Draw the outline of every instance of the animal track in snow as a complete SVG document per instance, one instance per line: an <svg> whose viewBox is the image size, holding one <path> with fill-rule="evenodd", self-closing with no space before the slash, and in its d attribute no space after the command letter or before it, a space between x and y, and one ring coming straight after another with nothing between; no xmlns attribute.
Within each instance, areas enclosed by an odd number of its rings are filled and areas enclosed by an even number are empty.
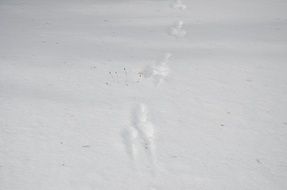
<svg viewBox="0 0 287 190"><path fill-rule="evenodd" d="M124 131L122 134L127 151L128 155L130 156L133 161L138 162L142 160L141 157L146 157L149 161L153 170L156 163L156 152L154 142L154 133L155 133L153 124L150 120L148 110L145 104L140 104L136 106L132 112L131 119L131 127Z"/></svg>
<svg viewBox="0 0 287 190"><path fill-rule="evenodd" d="M172 55L170 53L166 53L163 60L159 62L152 66L148 66L141 72L140 73L146 78L153 78L155 85L158 85L162 83L165 78L169 75L170 71L168 64Z"/></svg>
<svg viewBox="0 0 287 190"><path fill-rule="evenodd" d="M181 10L185 10L186 9L186 5L180 0L176 0L172 3L171 7L172 5L172 8Z"/></svg>
<svg viewBox="0 0 287 190"><path fill-rule="evenodd" d="M125 129L122 133L123 140L126 147L127 154L128 154L130 158L134 161L136 155L137 155L136 140L138 137L138 133L136 129L135 131L135 129L131 127L132 128Z"/></svg>
<svg viewBox="0 0 287 190"><path fill-rule="evenodd" d="M186 30L183 29L184 22L182 21L178 21L170 28L169 33L171 35L177 37L184 37L186 34L187 33Z"/></svg>
<svg viewBox="0 0 287 190"><path fill-rule="evenodd" d="M151 139L153 139L154 133L154 129L152 124L149 119L149 113L147 108L144 103L143 105L142 103L138 105L137 105L133 113L133 125L135 129L136 129L143 140L148 141Z"/></svg>

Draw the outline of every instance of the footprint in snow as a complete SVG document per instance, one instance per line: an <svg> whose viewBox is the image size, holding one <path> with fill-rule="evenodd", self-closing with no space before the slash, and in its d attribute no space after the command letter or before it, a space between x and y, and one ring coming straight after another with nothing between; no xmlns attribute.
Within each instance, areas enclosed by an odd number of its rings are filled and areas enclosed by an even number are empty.
<svg viewBox="0 0 287 190"><path fill-rule="evenodd" d="M154 144L154 134L155 132L153 123L150 121L149 112L145 104L139 104L135 106L136 107L132 110L131 121L131 127L130 127L122 132L122 135L123 139L126 149L127 153L130 157L133 162L137 162L143 156L147 158L153 169L156 163L156 148Z"/></svg>
<svg viewBox="0 0 287 190"><path fill-rule="evenodd" d="M170 53L166 53L163 60L151 66L147 66L142 72L140 72L143 77L146 78L151 78L154 80L154 84L157 86L161 84L169 74L170 72L170 68L169 70L168 64L172 55Z"/></svg>
<svg viewBox="0 0 287 190"><path fill-rule="evenodd" d="M169 31L169 33L172 37L173 36L180 38L185 37L186 33L187 33L186 30L183 29L184 22L182 21L178 21L172 26L171 27Z"/></svg>
<svg viewBox="0 0 287 190"><path fill-rule="evenodd" d="M138 133L135 129L131 127L132 128L130 128L123 130L122 134L123 142L126 148L127 153L131 159L133 162L136 156L138 151L137 152L136 142L138 137Z"/></svg>
<svg viewBox="0 0 287 190"><path fill-rule="evenodd" d="M186 5L180 0L175 0L171 5L172 8L181 10L185 10L186 9Z"/></svg>

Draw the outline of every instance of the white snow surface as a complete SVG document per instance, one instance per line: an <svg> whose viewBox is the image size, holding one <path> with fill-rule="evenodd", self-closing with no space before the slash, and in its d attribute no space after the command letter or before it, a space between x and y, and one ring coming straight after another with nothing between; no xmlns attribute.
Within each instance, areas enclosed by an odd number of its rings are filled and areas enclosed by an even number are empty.
<svg viewBox="0 0 287 190"><path fill-rule="evenodd" d="M278 190L287 190L287 0L103 0L0 0L0 190Z"/></svg>

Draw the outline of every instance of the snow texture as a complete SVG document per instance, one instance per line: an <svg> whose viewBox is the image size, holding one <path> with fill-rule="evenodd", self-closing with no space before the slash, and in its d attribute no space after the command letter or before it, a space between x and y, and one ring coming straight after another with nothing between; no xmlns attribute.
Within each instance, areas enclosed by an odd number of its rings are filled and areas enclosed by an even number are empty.
<svg viewBox="0 0 287 190"><path fill-rule="evenodd" d="M60 0L0 0L0 190L225 190L287 190L287 185L287 35L287 1L281 0L137 0Z"/></svg>

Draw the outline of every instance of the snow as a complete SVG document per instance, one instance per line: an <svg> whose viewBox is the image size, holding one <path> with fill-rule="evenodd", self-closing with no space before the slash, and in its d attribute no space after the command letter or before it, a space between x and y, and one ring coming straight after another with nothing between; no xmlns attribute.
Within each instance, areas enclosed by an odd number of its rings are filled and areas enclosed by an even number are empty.
<svg viewBox="0 0 287 190"><path fill-rule="evenodd" d="M283 190L287 189L287 63L287 1L281 0L211 0L133 0L68 0L1 0L0 8L0 190L96 190L172 190L176 189L217 190L229 189L236 190Z"/></svg>

